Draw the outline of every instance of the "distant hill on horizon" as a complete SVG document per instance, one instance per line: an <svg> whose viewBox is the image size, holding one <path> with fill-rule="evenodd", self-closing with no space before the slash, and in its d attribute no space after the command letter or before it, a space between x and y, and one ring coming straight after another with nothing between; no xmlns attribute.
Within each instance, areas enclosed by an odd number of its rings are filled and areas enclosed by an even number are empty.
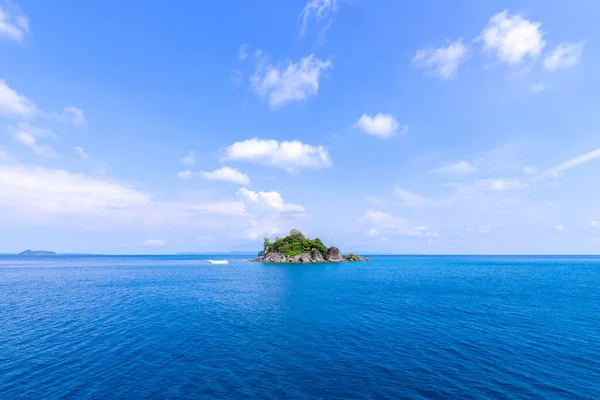
<svg viewBox="0 0 600 400"><path fill-rule="evenodd" d="M53 256L58 255L57 253L52 251L38 250L26 250L16 255L23 256Z"/></svg>

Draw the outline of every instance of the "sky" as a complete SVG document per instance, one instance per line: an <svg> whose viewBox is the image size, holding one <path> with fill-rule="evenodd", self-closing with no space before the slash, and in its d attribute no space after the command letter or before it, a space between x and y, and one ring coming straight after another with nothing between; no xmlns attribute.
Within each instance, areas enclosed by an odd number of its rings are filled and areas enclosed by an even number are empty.
<svg viewBox="0 0 600 400"><path fill-rule="evenodd" d="M280 0L199 2L184 1L100 2L0 0L0 252L17 252L27 249L116 254L160 254L261 249L263 237L283 236L294 227L346 252L432 254L597 254L600 250L600 95L600 24L600 2L588 0L452 1Z"/></svg>

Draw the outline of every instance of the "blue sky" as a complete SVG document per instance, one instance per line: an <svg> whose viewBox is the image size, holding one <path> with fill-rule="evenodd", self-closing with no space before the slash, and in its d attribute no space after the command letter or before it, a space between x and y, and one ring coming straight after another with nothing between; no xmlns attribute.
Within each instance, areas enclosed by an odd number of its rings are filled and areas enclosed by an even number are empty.
<svg viewBox="0 0 600 400"><path fill-rule="evenodd" d="M275 237L295 228L349 251L403 253L549 253L597 253L600 248L600 190L596 182L600 165L599 66L599 3L592 1L425 1L415 2L347 0L223 1L208 6L201 2L145 2L143 8L132 2L104 1L101 7L87 2L0 2L0 157L0 253L35 248L63 252L162 253L259 249L263 236Z"/></svg>

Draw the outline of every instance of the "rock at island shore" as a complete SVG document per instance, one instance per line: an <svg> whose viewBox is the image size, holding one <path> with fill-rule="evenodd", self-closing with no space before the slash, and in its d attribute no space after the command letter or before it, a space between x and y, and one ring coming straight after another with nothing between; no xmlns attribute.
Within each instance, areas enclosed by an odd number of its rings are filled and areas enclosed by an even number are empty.
<svg viewBox="0 0 600 400"><path fill-rule="evenodd" d="M279 263L287 262L287 258L281 253L277 252L273 252L266 255L264 259L264 262L268 262Z"/></svg>
<svg viewBox="0 0 600 400"><path fill-rule="evenodd" d="M314 247L311 251L311 257L314 263L315 262L324 262L325 260L320 252L315 248Z"/></svg>
<svg viewBox="0 0 600 400"><path fill-rule="evenodd" d="M341 254L341 250L340 252L339 248L331 246L328 250L325 259L330 262L341 262L345 261L344 257Z"/></svg>
<svg viewBox="0 0 600 400"><path fill-rule="evenodd" d="M287 262L294 263L299 263L301 255L299 253L298 255L292 256L288 256L287 258Z"/></svg>
<svg viewBox="0 0 600 400"><path fill-rule="evenodd" d="M313 261L310 254L308 253L303 253L299 255L299 262L302 263L309 263L313 262Z"/></svg>

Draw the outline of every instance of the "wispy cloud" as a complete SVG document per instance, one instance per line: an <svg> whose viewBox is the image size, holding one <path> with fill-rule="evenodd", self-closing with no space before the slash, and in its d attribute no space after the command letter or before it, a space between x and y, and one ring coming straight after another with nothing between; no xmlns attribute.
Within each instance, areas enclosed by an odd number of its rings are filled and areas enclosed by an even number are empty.
<svg viewBox="0 0 600 400"><path fill-rule="evenodd" d="M142 242L143 245L148 246L162 246L166 245L166 241L162 239L147 239Z"/></svg>
<svg viewBox="0 0 600 400"><path fill-rule="evenodd" d="M439 172L448 174L461 175L468 175L477 172L477 168L468 161L463 160L457 162L451 163L435 169L434 172Z"/></svg>
<svg viewBox="0 0 600 400"><path fill-rule="evenodd" d="M454 78L460 65L467 56L467 48L463 43L461 39L456 40L456 41L449 43L447 47L435 48L427 48L418 50L413 59L413 63L415 66L429 70L435 77L446 80Z"/></svg>
<svg viewBox="0 0 600 400"><path fill-rule="evenodd" d="M301 59L297 62L288 62L286 66L271 65L265 58L259 64L256 70L250 79L251 85L254 91L262 98L267 99L269 106L274 109L288 102L303 100L318 94L320 83L323 73L332 67L332 62L329 60L322 60L312 54Z"/></svg>
<svg viewBox="0 0 600 400"><path fill-rule="evenodd" d="M29 32L29 22L27 17L22 14L17 6L12 3L5 3L5 6L0 5L0 38L4 37L18 42L22 42L25 36L25 34Z"/></svg>
<svg viewBox="0 0 600 400"><path fill-rule="evenodd" d="M78 154L81 159L86 160L90 157L88 155L82 147L76 146L78 147L74 147L75 152Z"/></svg>
<svg viewBox="0 0 600 400"><path fill-rule="evenodd" d="M311 21L322 24L321 32L324 33L331 25L333 21L333 17L338 10L338 0L308 0L299 17L301 21L301 24L299 36L301 37L305 35L308 26Z"/></svg>
<svg viewBox="0 0 600 400"><path fill-rule="evenodd" d="M584 42L579 42L575 43L563 43L557 46L544 60L544 68L549 71L554 71L558 69L564 69L573 67L579 64L583 50Z"/></svg>
<svg viewBox="0 0 600 400"><path fill-rule="evenodd" d="M551 178L555 178L559 177L566 171L572 168L577 166L588 162L600 157L600 148L595 150L594 150L563 162L555 166L548 169L537 176L531 181L534 182L542 179Z"/></svg>

